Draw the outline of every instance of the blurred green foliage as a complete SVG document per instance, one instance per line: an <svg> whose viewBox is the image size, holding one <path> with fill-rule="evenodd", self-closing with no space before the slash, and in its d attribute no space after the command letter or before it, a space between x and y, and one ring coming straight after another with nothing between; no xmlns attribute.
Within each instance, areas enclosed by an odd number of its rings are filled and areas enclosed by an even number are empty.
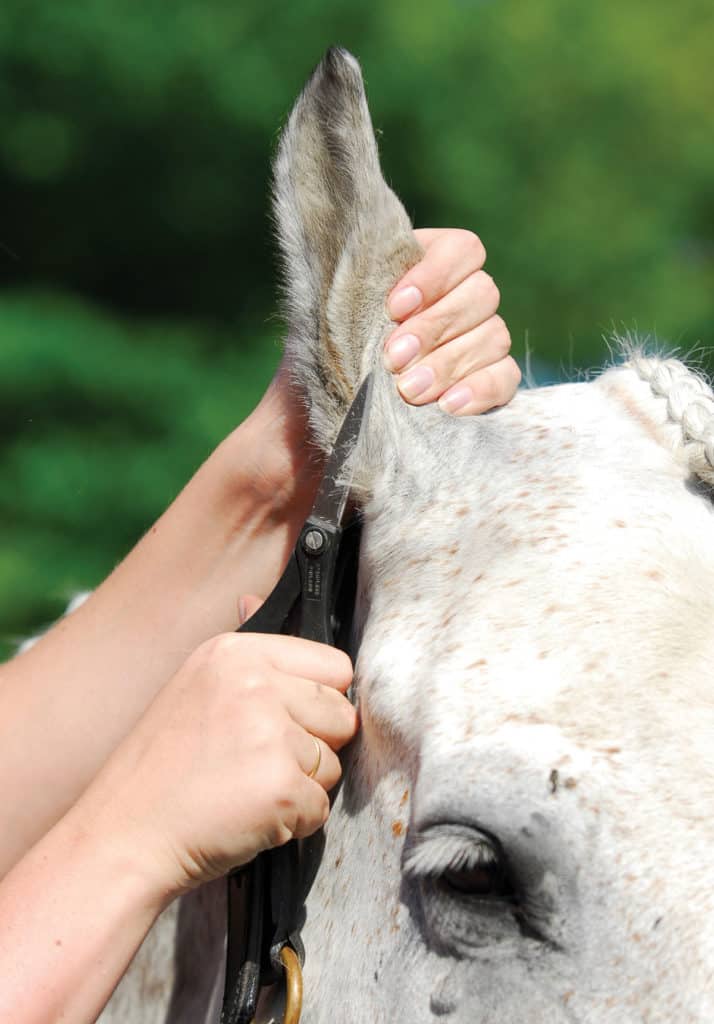
<svg viewBox="0 0 714 1024"><path fill-rule="evenodd" d="M36 292L8 295L0 302L0 378L2 385L0 467L0 518L4 535L0 551L0 635L6 651L29 630L53 618L77 591L98 583L162 511L209 452L254 406L277 361L280 349L267 337L237 346L215 328L172 324L141 325L102 313L75 299Z"/></svg>
<svg viewBox="0 0 714 1024"><path fill-rule="evenodd" d="M485 242L519 358L527 336L539 365L556 369L599 364L604 352L601 336L616 327L635 327L687 349L711 342L714 319L714 75L714 5L708 0L656 6L649 0L538 0L450 0L418 6L404 0L358 5L341 0L304 0L299 4L230 1L5 0L0 7L0 187L4 199L0 251L0 374L1 465L0 632L7 641L55 614L72 589L95 584L164 507L202 457L253 404L277 360L273 269L266 200L269 162L278 128L310 70L327 46L337 41L361 57L388 178L419 225L456 224L476 229Z"/></svg>

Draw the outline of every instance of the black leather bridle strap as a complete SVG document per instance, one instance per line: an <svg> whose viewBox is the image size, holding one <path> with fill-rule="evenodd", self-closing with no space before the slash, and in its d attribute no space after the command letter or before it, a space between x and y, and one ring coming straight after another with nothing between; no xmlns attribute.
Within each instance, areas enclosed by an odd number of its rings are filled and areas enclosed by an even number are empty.
<svg viewBox="0 0 714 1024"><path fill-rule="evenodd" d="M350 478L344 471L346 462L356 443L369 402L372 378L369 374L359 387L335 441L310 516L305 522L284 572L270 596L240 631L297 635L307 639L348 649L355 600L360 529L357 521L345 527ZM284 846L266 852L228 877L228 918L225 985L220 1024L252 1024L261 988L283 978L285 972L280 952L289 945L302 965L305 953L300 939L301 911L306 895L304 864L314 858L303 856L303 850L315 850L314 844L294 840Z"/></svg>
<svg viewBox="0 0 714 1024"><path fill-rule="evenodd" d="M221 1024L251 1024L255 1015L260 987L265 902L267 891L266 879L267 859L262 853L248 866L229 875L227 879L227 928L226 971L223 1003L221 1015Z"/></svg>

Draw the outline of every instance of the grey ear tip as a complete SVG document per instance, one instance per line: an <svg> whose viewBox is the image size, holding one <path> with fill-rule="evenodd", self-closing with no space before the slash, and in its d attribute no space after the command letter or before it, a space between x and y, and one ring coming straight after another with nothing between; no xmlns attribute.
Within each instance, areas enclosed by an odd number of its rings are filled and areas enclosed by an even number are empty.
<svg viewBox="0 0 714 1024"><path fill-rule="evenodd" d="M323 58L325 62L339 67L343 64L346 64L353 68L359 67L357 59L345 48L338 45L332 45L327 50Z"/></svg>
<svg viewBox="0 0 714 1024"><path fill-rule="evenodd" d="M331 79L335 79L342 83L347 83L362 88L362 77L361 68L356 58L345 48L338 46L331 46L326 52L317 69L318 74L322 73Z"/></svg>

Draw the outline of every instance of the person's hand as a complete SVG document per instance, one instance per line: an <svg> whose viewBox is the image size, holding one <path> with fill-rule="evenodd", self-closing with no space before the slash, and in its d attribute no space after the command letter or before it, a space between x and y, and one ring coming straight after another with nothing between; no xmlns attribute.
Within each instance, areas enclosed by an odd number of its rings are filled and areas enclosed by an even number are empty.
<svg viewBox="0 0 714 1024"><path fill-rule="evenodd" d="M438 400L441 409L458 416L483 412L509 401L517 389L521 376L518 366L509 354L511 340L507 326L497 312L501 296L492 278L482 269L486 255L483 244L472 232L456 229L422 229L414 233L426 252L423 259L402 278L390 293L387 306L390 316L400 324L385 344L385 364L397 376L397 386L403 398L411 404L422 405Z"/></svg>
<svg viewBox="0 0 714 1024"><path fill-rule="evenodd" d="M425 251L423 258L403 276L387 296L387 311L400 324L385 343L384 360L397 377L397 385L405 400L418 406L437 401L448 412L459 416L484 412L511 399L520 381L520 369L509 354L510 334L497 311L500 295L492 278L482 270L485 248L473 233L459 229L420 229L414 233ZM246 422L247 434L241 433L238 453L233 450L239 433L232 434L217 454L227 480L234 481L227 494L229 508L246 488L272 507L276 516L287 516L295 526L286 537L285 558L294 544L294 531L309 512L324 465L318 451L304 442L309 433L306 405L296 400L289 366L283 360L255 413ZM409 383L428 385L420 394L409 393ZM239 479L234 479L233 466L243 466ZM419 303L408 313L410 299Z"/></svg>
<svg viewBox="0 0 714 1024"><path fill-rule="evenodd" d="M114 840L139 850L146 868L159 886L175 894L226 873L266 849L315 832L327 818L329 807L327 792L340 778L340 764L335 752L352 738L357 728L357 713L343 694L353 678L349 657L334 648L291 637L243 633L221 635L201 645L170 680L76 806L87 823L108 829Z"/></svg>

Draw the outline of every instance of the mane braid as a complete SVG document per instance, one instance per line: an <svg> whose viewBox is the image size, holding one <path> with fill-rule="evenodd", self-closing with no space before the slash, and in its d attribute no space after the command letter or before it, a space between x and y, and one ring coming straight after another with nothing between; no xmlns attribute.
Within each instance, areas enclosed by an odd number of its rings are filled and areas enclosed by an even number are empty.
<svg viewBox="0 0 714 1024"><path fill-rule="evenodd" d="M639 353L633 353L627 363L649 386L656 397L666 400L669 419L681 428L683 451L689 470L709 485L714 485L714 393L706 381L678 360L644 356Z"/></svg>

